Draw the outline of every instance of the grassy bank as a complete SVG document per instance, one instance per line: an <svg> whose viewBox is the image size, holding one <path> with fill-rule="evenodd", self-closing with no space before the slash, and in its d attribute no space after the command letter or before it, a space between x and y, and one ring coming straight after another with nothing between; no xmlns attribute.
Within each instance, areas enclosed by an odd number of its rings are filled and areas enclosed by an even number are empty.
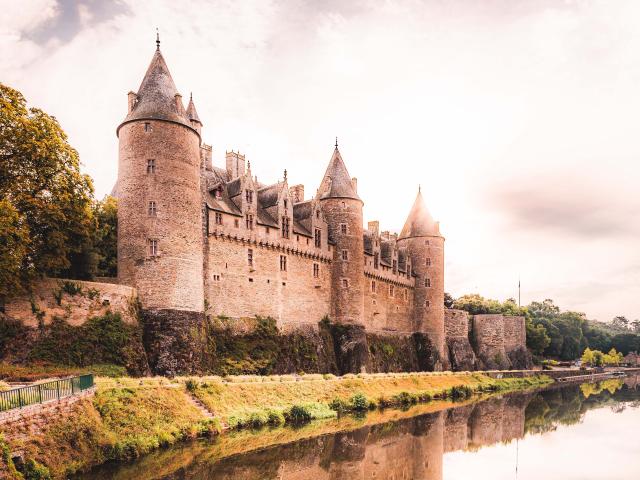
<svg viewBox="0 0 640 480"><path fill-rule="evenodd" d="M54 478L62 478L71 473L84 470L107 461L131 459L188 438L218 433L222 426L234 428L267 424L303 423L313 419L332 418L347 410L360 410L430 401L434 399L456 400L467 399L475 392L495 392L542 386L550 380L544 378L510 379L495 380L478 373L417 374L391 374L353 375L337 378L330 375L279 376L261 377L255 376L179 378L99 378L96 397L77 402L69 414L48 419L44 425L4 432L11 451L22 451L26 460L45 466ZM193 399L198 398L215 415L215 419L208 419Z"/></svg>

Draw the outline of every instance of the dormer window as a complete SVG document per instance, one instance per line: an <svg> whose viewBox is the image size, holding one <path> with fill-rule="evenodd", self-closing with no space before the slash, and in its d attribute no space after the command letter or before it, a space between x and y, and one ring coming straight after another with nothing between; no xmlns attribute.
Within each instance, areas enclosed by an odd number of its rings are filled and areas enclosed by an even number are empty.
<svg viewBox="0 0 640 480"><path fill-rule="evenodd" d="M283 203L284 205L284 206L285 211L288 207L288 201L285 199Z"/></svg>
<svg viewBox="0 0 640 480"><path fill-rule="evenodd" d="M320 248L321 246L321 229L317 228L315 230L314 236L315 246L316 248Z"/></svg>
<svg viewBox="0 0 640 480"><path fill-rule="evenodd" d="M377 253L374 253L374 268L377 269L379 268L379 253L375 252Z"/></svg>
<svg viewBox="0 0 640 480"><path fill-rule="evenodd" d="M396 274L397 272L397 260L393 260L393 264L392 269L393 274Z"/></svg>
<svg viewBox="0 0 640 480"><path fill-rule="evenodd" d="M251 214L247 214L246 217L246 228L249 230L253 230L253 215Z"/></svg>
<svg viewBox="0 0 640 480"><path fill-rule="evenodd" d="M319 219L320 217L320 211L318 210L316 210L316 218Z"/></svg>
<svg viewBox="0 0 640 480"><path fill-rule="evenodd" d="M251 204L253 200L253 191L251 190L246 190L245 195L246 193L246 199L247 203Z"/></svg>
<svg viewBox="0 0 640 480"><path fill-rule="evenodd" d="M215 198L217 199L221 199L222 197L222 187L218 187L215 191Z"/></svg>

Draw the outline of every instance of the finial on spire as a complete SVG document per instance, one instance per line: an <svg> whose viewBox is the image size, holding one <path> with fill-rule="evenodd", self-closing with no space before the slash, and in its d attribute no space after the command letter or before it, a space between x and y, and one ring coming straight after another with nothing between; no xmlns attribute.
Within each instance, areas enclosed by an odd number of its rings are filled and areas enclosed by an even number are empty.
<svg viewBox="0 0 640 480"><path fill-rule="evenodd" d="M284 173L284 179L286 182L287 178L287 171L285 168Z"/></svg>
<svg viewBox="0 0 640 480"><path fill-rule="evenodd" d="M419 183L418 188L418 192L421 193L421 186Z"/></svg>
<svg viewBox="0 0 640 480"><path fill-rule="evenodd" d="M335 148L338 148L338 137L336 136L335 144Z"/></svg>
<svg viewBox="0 0 640 480"><path fill-rule="evenodd" d="M156 43L157 49L159 52L160 46L159 30L157 27L156 30Z"/></svg>
<svg viewBox="0 0 640 480"><path fill-rule="evenodd" d="M192 92L190 92L190 101L192 101Z"/></svg>

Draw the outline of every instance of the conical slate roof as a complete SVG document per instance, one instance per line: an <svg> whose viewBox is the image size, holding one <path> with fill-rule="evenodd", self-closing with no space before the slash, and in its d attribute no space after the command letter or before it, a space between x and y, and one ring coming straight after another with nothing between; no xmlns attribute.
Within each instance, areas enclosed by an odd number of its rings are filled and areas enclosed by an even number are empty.
<svg viewBox="0 0 640 480"><path fill-rule="evenodd" d="M186 111L186 115L189 120L195 121L201 124L202 124L194 104L192 96L190 96L190 98L188 106Z"/></svg>
<svg viewBox="0 0 640 480"><path fill-rule="evenodd" d="M321 199L332 198L350 198L360 200L360 199L352 183L351 178L341 157L339 150L336 146L320 186L319 193Z"/></svg>
<svg viewBox="0 0 640 480"><path fill-rule="evenodd" d="M151 119L164 120L183 124L192 128L181 103L176 101L177 90L166 63L158 47L157 48L137 93L137 98L132 110L127 116L123 123L135 120Z"/></svg>
<svg viewBox="0 0 640 480"><path fill-rule="evenodd" d="M419 191L417 196L403 228L400 234L399 239L405 238L440 235L438 222L435 222L427 208L420 190Z"/></svg>

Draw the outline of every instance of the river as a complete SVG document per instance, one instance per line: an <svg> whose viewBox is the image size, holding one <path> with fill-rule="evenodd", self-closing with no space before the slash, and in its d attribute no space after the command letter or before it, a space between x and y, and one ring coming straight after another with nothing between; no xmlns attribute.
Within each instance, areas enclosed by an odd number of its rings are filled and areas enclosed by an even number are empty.
<svg viewBox="0 0 640 480"><path fill-rule="evenodd" d="M554 385L542 391L496 396L443 409L435 402L405 411L391 410L370 413L362 417L348 417L326 422L317 422L298 428L284 428L237 432L210 440L188 443L149 455L130 464L104 466L79 478L85 479L202 480L322 480L326 479L445 480L491 479L546 480L628 480L640 478L640 376L577 385Z"/></svg>

